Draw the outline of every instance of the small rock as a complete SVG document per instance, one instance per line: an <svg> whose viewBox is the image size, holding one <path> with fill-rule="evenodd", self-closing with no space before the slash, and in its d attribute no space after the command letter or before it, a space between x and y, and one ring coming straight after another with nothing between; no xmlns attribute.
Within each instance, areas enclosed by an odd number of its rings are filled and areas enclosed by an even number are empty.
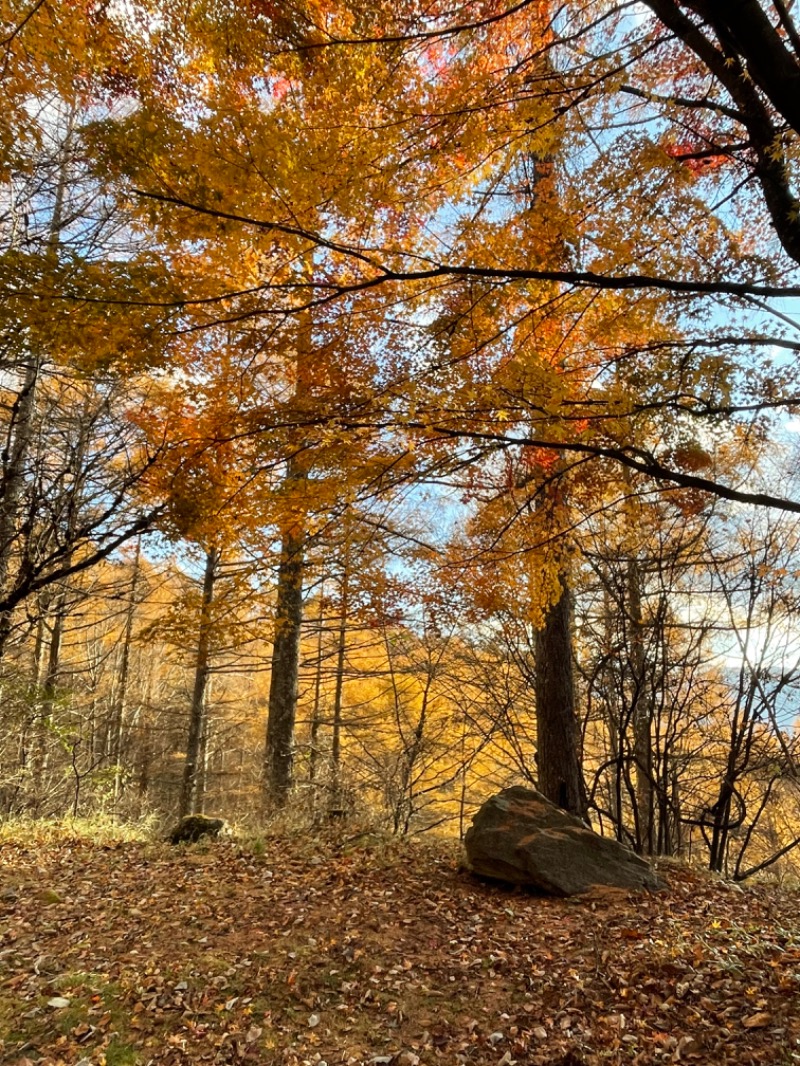
<svg viewBox="0 0 800 1066"><path fill-rule="evenodd" d="M504 1039L504 1035L501 1031L492 1032L488 1037L489 1042L494 1046L500 1042Z"/></svg>
<svg viewBox="0 0 800 1066"><path fill-rule="evenodd" d="M317 1027L320 1023L321 1019L319 1015L315 1013L310 1015L308 1022L308 1027L313 1028Z"/></svg>
<svg viewBox="0 0 800 1066"><path fill-rule="evenodd" d="M62 1009L68 1007L70 1004L70 1000L64 997L60 997L56 996L48 1000L48 1006L57 1009Z"/></svg>

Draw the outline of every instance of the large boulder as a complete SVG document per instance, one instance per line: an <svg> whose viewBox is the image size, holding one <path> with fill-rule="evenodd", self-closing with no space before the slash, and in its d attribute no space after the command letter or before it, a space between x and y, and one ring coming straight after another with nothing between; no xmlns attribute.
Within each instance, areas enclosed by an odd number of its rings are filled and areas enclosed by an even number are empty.
<svg viewBox="0 0 800 1066"><path fill-rule="evenodd" d="M554 896L564 897L586 892L597 886L657 890L663 887L647 862L617 841L599 836L578 819L557 807L536 791L517 786L504 790L484 803L475 816L465 838L468 866L477 875L517 885L526 886Z"/></svg>

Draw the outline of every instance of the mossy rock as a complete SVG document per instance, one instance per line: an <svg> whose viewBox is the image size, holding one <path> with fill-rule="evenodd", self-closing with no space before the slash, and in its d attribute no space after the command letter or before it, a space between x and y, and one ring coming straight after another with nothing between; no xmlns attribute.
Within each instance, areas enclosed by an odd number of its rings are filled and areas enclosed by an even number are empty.
<svg viewBox="0 0 800 1066"><path fill-rule="evenodd" d="M173 846L182 843L194 843L205 837L216 838L225 827L225 822L221 819L208 817L204 815L195 814L186 816L169 832L167 839Z"/></svg>

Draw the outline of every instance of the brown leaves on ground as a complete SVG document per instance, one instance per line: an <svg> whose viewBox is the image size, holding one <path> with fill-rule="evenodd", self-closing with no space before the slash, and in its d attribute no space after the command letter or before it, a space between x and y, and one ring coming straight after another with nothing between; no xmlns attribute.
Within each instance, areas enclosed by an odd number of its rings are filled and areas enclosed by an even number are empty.
<svg viewBox="0 0 800 1066"><path fill-rule="evenodd" d="M77 840L42 845L4 844L0 850L0 1061L17 1064L174 1064L227 1063L412 1066L440 1063L470 1066L590 1066L603 1063L790 1064L800 1058L800 896L759 885L741 889L676 867L669 872L670 890L650 897L605 892L571 901L544 899L476 882L458 869L453 850L400 844L330 848L317 853L280 841L256 857L228 843L179 850L130 842L107 848Z"/></svg>

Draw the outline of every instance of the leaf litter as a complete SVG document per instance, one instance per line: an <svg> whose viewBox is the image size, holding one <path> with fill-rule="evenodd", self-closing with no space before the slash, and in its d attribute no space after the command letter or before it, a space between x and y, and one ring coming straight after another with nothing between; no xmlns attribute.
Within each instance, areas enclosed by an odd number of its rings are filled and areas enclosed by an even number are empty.
<svg viewBox="0 0 800 1066"><path fill-rule="evenodd" d="M479 882L461 870L452 847L398 843L318 848L276 840L257 856L229 842L178 849L139 843L99 846L82 839L34 845L9 842L0 847L0 1061L18 1066L253 1063L262 1066L451 1066L594 1066L598 1064L714 1063L753 1066L800 1062L800 894L773 886L737 887L682 867L669 866L667 891L647 896L607 890L572 900L547 899Z"/></svg>

